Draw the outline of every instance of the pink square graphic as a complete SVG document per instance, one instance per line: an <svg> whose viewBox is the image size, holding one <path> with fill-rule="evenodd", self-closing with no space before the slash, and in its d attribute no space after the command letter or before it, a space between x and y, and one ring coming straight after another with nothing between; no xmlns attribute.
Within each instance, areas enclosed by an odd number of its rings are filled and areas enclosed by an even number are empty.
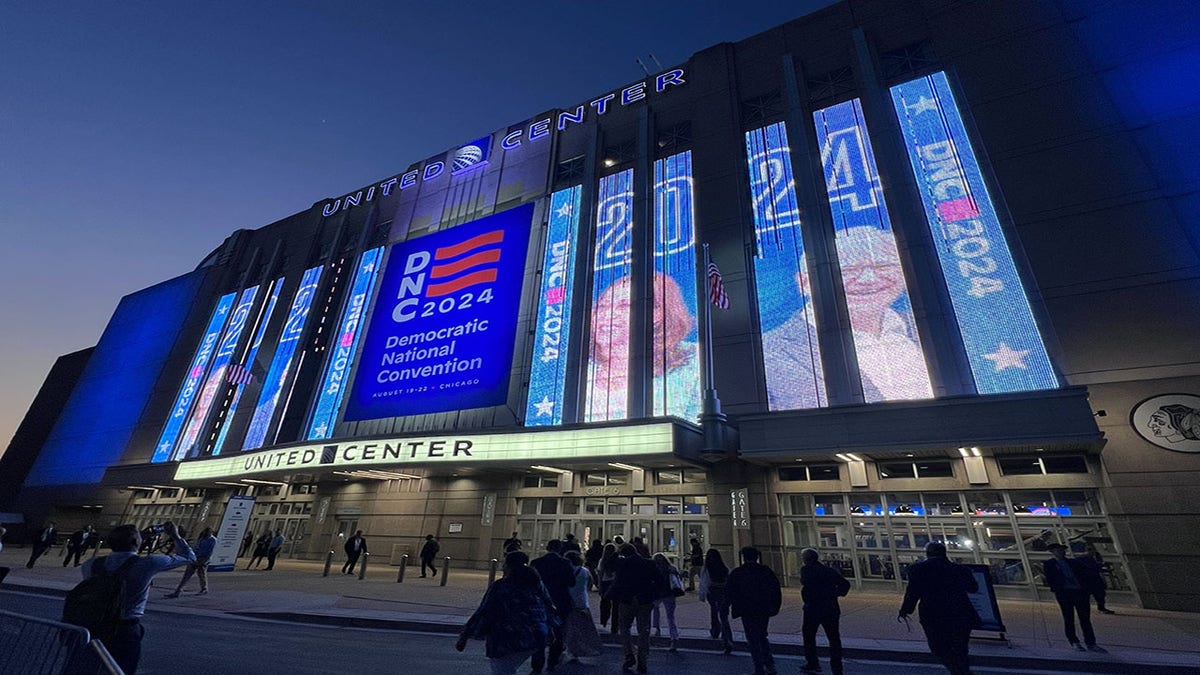
<svg viewBox="0 0 1200 675"><path fill-rule="evenodd" d="M565 295L565 288L561 286L547 290L545 297L546 304L558 304L564 301Z"/></svg>
<svg viewBox="0 0 1200 675"><path fill-rule="evenodd" d="M937 205L938 214L942 222L954 222L976 217L979 215L979 211L973 199L969 197L964 197L957 199L944 202Z"/></svg>

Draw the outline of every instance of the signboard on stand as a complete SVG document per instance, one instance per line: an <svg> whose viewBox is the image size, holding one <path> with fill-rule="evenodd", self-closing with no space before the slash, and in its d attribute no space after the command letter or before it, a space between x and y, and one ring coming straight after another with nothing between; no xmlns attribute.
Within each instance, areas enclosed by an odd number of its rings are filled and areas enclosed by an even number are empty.
<svg viewBox="0 0 1200 675"><path fill-rule="evenodd" d="M247 531L255 500L254 496L235 496L230 498L220 526L216 533L217 542L208 567L208 571L233 571L243 537Z"/></svg>
<svg viewBox="0 0 1200 675"><path fill-rule="evenodd" d="M1004 635L1006 629L1002 620L988 566L981 564L967 564L977 584L977 591L968 596L980 620L980 624L975 630L990 631L1000 633L1000 639L1005 639Z"/></svg>

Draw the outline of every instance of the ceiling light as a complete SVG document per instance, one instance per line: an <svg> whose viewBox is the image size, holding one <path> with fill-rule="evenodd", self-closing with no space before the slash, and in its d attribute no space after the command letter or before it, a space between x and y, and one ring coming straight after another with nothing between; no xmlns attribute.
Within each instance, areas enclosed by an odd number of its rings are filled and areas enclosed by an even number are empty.
<svg viewBox="0 0 1200 675"><path fill-rule="evenodd" d="M283 482L270 481L251 479L239 479L245 483L259 484L274 485L285 486L288 484Z"/></svg>
<svg viewBox="0 0 1200 675"><path fill-rule="evenodd" d="M560 474L568 474L572 472L564 469L541 465L530 465L532 469L548 472Z"/></svg>
<svg viewBox="0 0 1200 675"><path fill-rule="evenodd" d="M631 465L615 462L609 462L608 466L629 471L634 471L640 468Z"/></svg>

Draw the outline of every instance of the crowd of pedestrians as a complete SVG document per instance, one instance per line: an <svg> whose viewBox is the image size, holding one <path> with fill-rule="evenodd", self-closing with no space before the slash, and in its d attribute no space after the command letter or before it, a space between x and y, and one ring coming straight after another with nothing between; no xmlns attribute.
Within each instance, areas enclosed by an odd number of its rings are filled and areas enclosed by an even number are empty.
<svg viewBox="0 0 1200 675"><path fill-rule="evenodd" d="M677 649L676 600L694 589L710 611L710 638L719 640L725 655L734 651L731 619L739 620L756 675L776 674L770 639L770 622L782 609L781 583L754 546L741 548L738 565L730 569L716 548L705 550L695 538L678 567L662 553L652 555L642 538L591 541L585 552L573 535L547 542L543 555L531 560L516 532L504 542L503 577L492 585L460 635L457 646L461 652L472 638L485 640L492 673L513 673L528 660L533 675L555 670L566 655L573 661L601 655L601 638L593 620L591 592L598 593L600 625L620 637L623 670L645 673L649 670L651 631L662 637L665 617L669 652ZM190 545L184 532L170 523L140 532L132 525L119 526L104 540L88 525L67 537L62 564L82 566L83 577L122 576L125 596L119 621L109 632L110 649L130 674L136 670L144 628L139 627L151 578L162 571L187 565L177 587L165 598L178 598L193 575L199 579L199 596L208 593L207 569L217 544L216 532L206 526ZM923 559L906 568L907 585L897 618L904 623L916 612L931 653L953 674L970 674L969 639L982 624L970 597L980 587L974 571L949 559L945 543L929 542ZM1065 545L1049 544L1050 559L1043 562L1044 577L1062 611L1066 639L1075 649L1101 652L1090 617L1092 599L1106 613L1102 562L1092 550L1071 558ZM801 550L803 673L822 673L816 645L817 633L825 632L831 673L844 672L839 599L849 593L852 585L840 572L822 563L816 548ZM280 531L266 530L256 538L247 532L238 555L252 554L248 569L256 569L265 557L271 570L285 540ZM31 537L30 569L59 540L55 523L47 523ZM343 543L346 559L341 572L352 575L368 544L360 529ZM422 571L438 572L433 562L441 546L431 533L421 548ZM81 562L85 552L106 543L113 553Z"/></svg>
<svg viewBox="0 0 1200 675"><path fill-rule="evenodd" d="M532 675L554 670L566 652L574 660L599 654L599 636L592 619L588 588L594 588L599 594L599 622L620 637L623 670L645 673L649 670L651 628L660 637L664 615L669 635L668 651L675 651L680 637L675 619L676 599L699 585L699 599L710 608L710 638L720 641L726 655L734 650L731 619L739 619L756 675L773 675L777 672L770 642L770 620L782 609L782 591L775 572L762 563L761 551L750 545L739 550L740 564L730 570L717 549L704 550L694 538L686 558L686 574L661 553L652 556L639 537L627 543L619 537L604 543L593 541L584 555L572 536L547 542L545 554L530 562L516 533L505 542L504 578L491 587L461 634L456 647L461 652L472 638L485 640L493 674L512 674L529 659ZM931 653L954 675L969 675L969 636L982 624L969 595L979 590L973 570L948 558L945 543L931 542L925 547L926 558L907 567L908 584L897 618L904 623L916 612ZM822 563L815 547L801 550L802 635L804 651L803 673L823 673L817 650L817 634L823 631L829 646L829 666L833 675L844 673L839 600L850 592L851 584L840 572ZM1090 599L1101 582L1090 558L1066 558L1064 545L1049 546L1054 557L1044 563L1046 579L1062 608L1067 639L1079 649L1099 650L1089 618ZM526 617L537 623L519 630L503 617ZM1085 643L1076 638L1074 618L1078 615ZM1103 608L1103 595L1095 596Z"/></svg>

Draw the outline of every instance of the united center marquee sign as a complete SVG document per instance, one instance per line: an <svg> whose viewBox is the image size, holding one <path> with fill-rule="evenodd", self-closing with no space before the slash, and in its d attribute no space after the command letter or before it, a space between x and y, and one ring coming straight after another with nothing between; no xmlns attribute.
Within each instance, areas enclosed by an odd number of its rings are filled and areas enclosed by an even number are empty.
<svg viewBox="0 0 1200 675"><path fill-rule="evenodd" d="M300 444L229 456L183 462L178 466L174 478L181 481L243 477L289 470L303 471L340 470L368 467L428 466L439 463L464 463L471 464L509 462L523 463L586 458L590 460L609 455L626 459L656 455L669 455L675 451L675 427L668 423L602 428L471 435L464 434L351 440L337 443Z"/></svg>

